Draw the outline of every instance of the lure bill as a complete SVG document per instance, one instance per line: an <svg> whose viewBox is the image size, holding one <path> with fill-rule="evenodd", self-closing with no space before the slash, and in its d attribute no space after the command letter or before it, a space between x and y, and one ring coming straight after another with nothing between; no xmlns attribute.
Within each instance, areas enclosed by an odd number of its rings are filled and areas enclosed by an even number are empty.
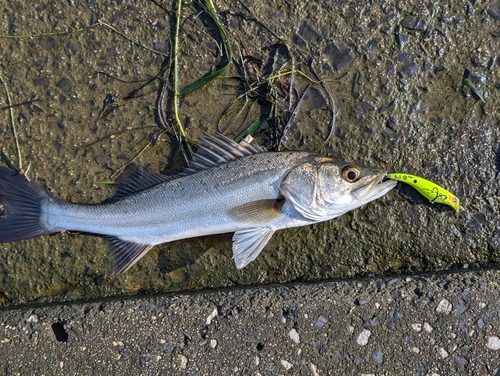
<svg viewBox="0 0 500 376"><path fill-rule="evenodd" d="M405 173L391 173L387 175L389 179L395 180L409 185L414 188L432 203L438 203L450 206L457 211L459 210L459 199L453 194L444 188L431 181L425 179L418 176Z"/></svg>

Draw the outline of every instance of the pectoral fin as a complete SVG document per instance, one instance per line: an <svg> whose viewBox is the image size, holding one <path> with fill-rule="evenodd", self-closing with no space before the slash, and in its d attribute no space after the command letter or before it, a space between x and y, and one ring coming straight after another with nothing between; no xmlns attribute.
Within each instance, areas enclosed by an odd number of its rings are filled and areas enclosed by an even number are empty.
<svg viewBox="0 0 500 376"><path fill-rule="evenodd" d="M284 200L268 199L266 200L260 200L249 202L231 209L228 214L232 219L236 221L253 225L264 225L276 219L281 214L281 210Z"/></svg>
<svg viewBox="0 0 500 376"><path fill-rule="evenodd" d="M233 237L233 257L238 269L244 268L247 265L257 257L273 235L274 230L267 228L255 228L251 229L236 232Z"/></svg>

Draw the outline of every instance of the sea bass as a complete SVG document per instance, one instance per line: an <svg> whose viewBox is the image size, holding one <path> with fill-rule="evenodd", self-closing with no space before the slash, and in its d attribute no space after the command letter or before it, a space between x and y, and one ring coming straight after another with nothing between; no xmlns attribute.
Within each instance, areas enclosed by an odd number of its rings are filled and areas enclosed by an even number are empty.
<svg viewBox="0 0 500 376"><path fill-rule="evenodd" d="M63 231L77 231L102 235L110 241L111 273L122 273L129 269L155 245L181 239L233 232L233 254L237 268L243 268L257 257L276 230L303 226L329 220L368 203L384 195L397 184L394 180L385 180L386 173L380 170L362 167L307 152L268 152L265 148L242 141L238 144L218 133L216 136L205 135L199 142L197 150L188 166L179 175L172 177L138 168L126 172L114 196L101 204L80 204L68 202L48 192L37 183L27 180L25 176L5 167L0 167L0 242L5 243Z"/></svg>

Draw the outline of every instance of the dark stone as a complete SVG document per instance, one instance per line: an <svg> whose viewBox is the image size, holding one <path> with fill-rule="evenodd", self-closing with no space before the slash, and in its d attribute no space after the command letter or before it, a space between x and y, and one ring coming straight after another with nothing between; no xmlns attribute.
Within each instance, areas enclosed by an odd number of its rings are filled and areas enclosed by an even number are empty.
<svg viewBox="0 0 500 376"><path fill-rule="evenodd" d="M386 64L386 74L390 76L394 75L396 72L396 68L395 64L391 61L387 61Z"/></svg>
<svg viewBox="0 0 500 376"><path fill-rule="evenodd" d="M127 14L126 10L122 9L114 13L113 14L109 20L109 23L112 24L118 21L125 19L128 14Z"/></svg>
<svg viewBox="0 0 500 376"><path fill-rule="evenodd" d="M39 45L42 49L46 50L50 50L56 47L57 45L57 44L54 38L50 37L46 37L48 38L40 38L39 41Z"/></svg>
<svg viewBox="0 0 500 376"><path fill-rule="evenodd" d="M411 58L411 54L406 52L402 52L404 53L399 54L397 58L399 62L400 61L401 62L409 60Z"/></svg>
<svg viewBox="0 0 500 376"><path fill-rule="evenodd" d="M498 2L494 4L487 10L487 13L493 18L498 21L500 21L500 3Z"/></svg>
<svg viewBox="0 0 500 376"><path fill-rule="evenodd" d="M378 44L383 39L379 38L375 38L371 40L370 40L366 46L364 48L367 53L370 53Z"/></svg>
<svg viewBox="0 0 500 376"><path fill-rule="evenodd" d="M71 51L72 55L76 55L80 50L80 45L72 41L71 41L67 43L68 50L69 49Z"/></svg>
<svg viewBox="0 0 500 376"><path fill-rule="evenodd" d="M58 87L63 91L66 93L68 93L71 91L72 87L72 82L67 78L63 78L59 80L59 82L55 85Z"/></svg>
<svg viewBox="0 0 500 376"><path fill-rule="evenodd" d="M411 39L410 36L409 36L405 34L400 33L396 34L396 42L397 42L399 46L403 47L408 43L409 43Z"/></svg>
<svg viewBox="0 0 500 376"><path fill-rule="evenodd" d="M303 48L307 47L307 43L300 35L296 34L292 37L292 39L293 43L298 46Z"/></svg>
<svg viewBox="0 0 500 376"><path fill-rule="evenodd" d="M353 58L351 50L347 47L339 43L332 42L325 48L324 52L331 57L332 61L333 68L336 70L340 70L344 68L351 63Z"/></svg>
<svg viewBox="0 0 500 376"><path fill-rule="evenodd" d="M299 28L298 33L304 40L308 41L313 40L320 41L323 39L310 20L309 21L308 19L303 22Z"/></svg>
<svg viewBox="0 0 500 376"><path fill-rule="evenodd" d="M427 60L425 62L424 60L423 66L423 70L425 71L429 71L432 67L433 66L431 62Z"/></svg>
<svg viewBox="0 0 500 376"><path fill-rule="evenodd" d="M372 104L362 101L361 101L354 106L354 111L358 114L362 115L375 110L374 106Z"/></svg>
<svg viewBox="0 0 500 376"><path fill-rule="evenodd" d="M393 109L395 108L395 101L391 101L391 102L379 108L378 113L380 114Z"/></svg>
<svg viewBox="0 0 500 376"><path fill-rule="evenodd" d="M329 105L326 99L322 93L318 88L312 87L308 90L307 96L306 94L305 101L306 103L308 108L311 109L321 108Z"/></svg>
<svg viewBox="0 0 500 376"><path fill-rule="evenodd" d="M410 62L401 68L398 73L401 78L412 78L416 77L419 71L419 69L418 65L414 62Z"/></svg>
<svg viewBox="0 0 500 376"><path fill-rule="evenodd" d="M408 29L422 32L426 30L426 21L423 19L415 17L408 17L402 20L402 26Z"/></svg>

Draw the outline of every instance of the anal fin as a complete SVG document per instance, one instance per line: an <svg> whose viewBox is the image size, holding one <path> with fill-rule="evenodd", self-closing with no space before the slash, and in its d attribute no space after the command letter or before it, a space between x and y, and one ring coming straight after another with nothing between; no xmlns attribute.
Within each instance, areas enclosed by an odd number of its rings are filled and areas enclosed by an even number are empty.
<svg viewBox="0 0 500 376"><path fill-rule="evenodd" d="M115 237L107 237L110 243L110 257L111 273L113 274L124 273L148 252L153 246L152 245L125 241Z"/></svg>
<svg viewBox="0 0 500 376"><path fill-rule="evenodd" d="M253 228L236 232L233 237L233 256L237 268L239 269L243 268L257 257L273 235L274 231L273 229L264 227L260 228Z"/></svg>

